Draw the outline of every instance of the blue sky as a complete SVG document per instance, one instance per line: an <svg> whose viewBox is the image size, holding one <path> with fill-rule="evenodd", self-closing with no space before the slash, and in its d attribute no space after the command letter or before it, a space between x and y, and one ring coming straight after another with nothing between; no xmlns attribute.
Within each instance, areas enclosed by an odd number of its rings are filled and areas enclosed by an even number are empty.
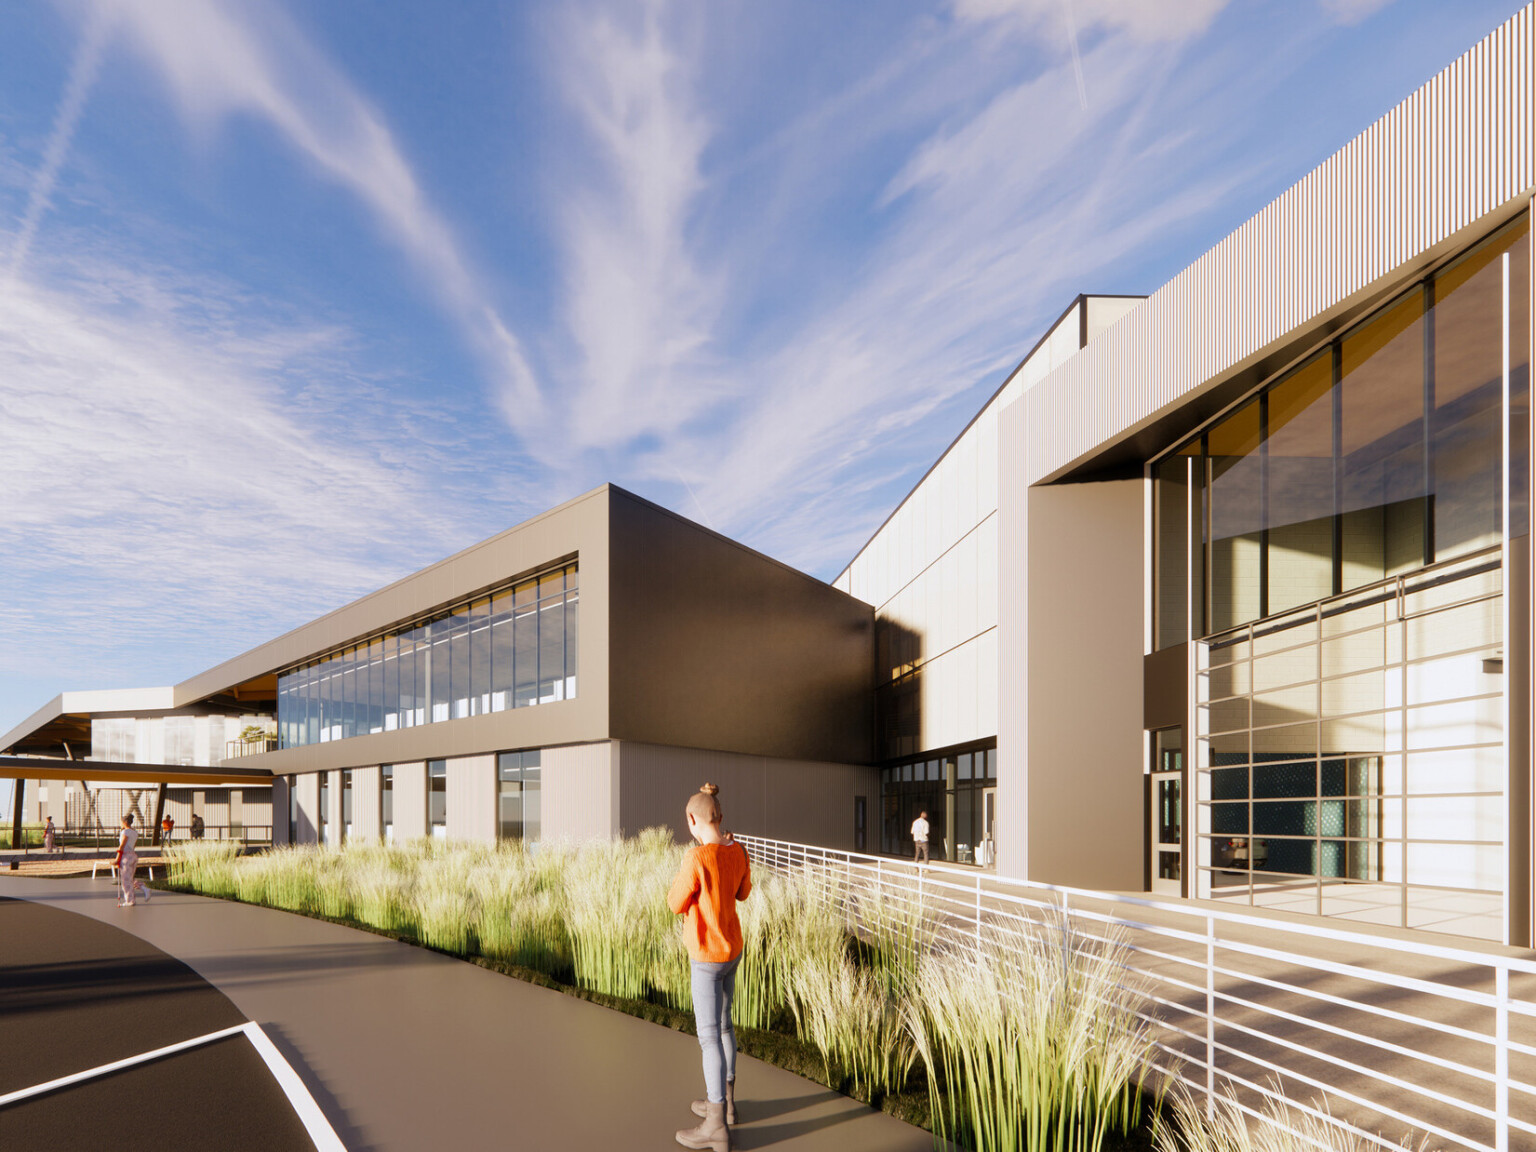
<svg viewBox="0 0 1536 1152"><path fill-rule="evenodd" d="M1508 16L1512 1L957 0L483 3L77 2L5 4L0 29L0 731L64 689L171 683L604 481L613 481L821 577L835 575L1075 293L1153 290Z"/></svg>

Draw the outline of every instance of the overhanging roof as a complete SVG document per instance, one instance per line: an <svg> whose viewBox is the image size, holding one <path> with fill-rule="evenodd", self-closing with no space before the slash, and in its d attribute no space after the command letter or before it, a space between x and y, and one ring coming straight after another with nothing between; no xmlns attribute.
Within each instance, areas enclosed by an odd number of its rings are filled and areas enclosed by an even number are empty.
<svg viewBox="0 0 1536 1152"><path fill-rule="evenodd" d="M629 495L618 488L605 484L311 621L176 685L173 690L178 705L226 705L231 701L267 700L268 707L276 707L276 673L320 654L391 629L403 622L430 614L498 585L582 554L595 567L606 564L608 498L611 492ZM584 574L584 591L592 590Z"/></svg>
<svg viewBox="0 0 1536 1152"><path fill-rule="evenodd" d="M261 768L212 768L204 766L179 766L26 756L0 756L0 779L35 779L152 782L156 783L217 785L238 784L271 784L271 771Z"/></svg>
<svg viewBox="0 0 1536 1152"><path fill-rule="evenodd" d="M15 749L23 752L40 751L45 747L56 748L70 741L80 742L86 750L91 746L90 720L92 716L143 715L174 709L174 689L168 687L116 689L65 692L54 698L0 738L0 752Z"/></svg>

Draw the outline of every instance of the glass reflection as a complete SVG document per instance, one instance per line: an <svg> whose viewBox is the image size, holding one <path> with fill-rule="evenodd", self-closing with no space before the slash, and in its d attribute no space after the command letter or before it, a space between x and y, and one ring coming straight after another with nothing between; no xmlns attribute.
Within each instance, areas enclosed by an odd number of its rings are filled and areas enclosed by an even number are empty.
<svg viewBox="0 0 1536 1152"><path fill-rule="evenodd" d="M575 698L577 683L577 626L579 593L575 563L458 607L434 620L355 645L278 677L278 727L283 747L299 746Z"/></svg>
<svg viewBox="0 0 1536 1152"><path fill-rule="evenodd" d="M1440 271L1416 284L1153 467L1155 644L1162 648L1233 627L1500 544L1503 518L1503 367L1507 343L1511 413L1525 412L1529 393L1529 229L1524 215ZM1528 532L1528 451L1522 418L1511 426L1509 515L1512 536Z"/></svg>

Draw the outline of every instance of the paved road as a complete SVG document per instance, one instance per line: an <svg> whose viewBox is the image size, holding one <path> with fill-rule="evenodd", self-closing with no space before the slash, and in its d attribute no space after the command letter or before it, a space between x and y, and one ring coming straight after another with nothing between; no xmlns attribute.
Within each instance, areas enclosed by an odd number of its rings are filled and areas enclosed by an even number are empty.
<svg viewBox="0 0 1536 1152"><path fill-rule="evenodd" d="M130 933L86 917L31 902L0 898L0 1065L1 1096L246 1023L238 1008L191 969ZM218 1148L223 1152L313 1152L315 1146L259 1055L244 1036L236 1036L19 1101L0 1109L0 1149L116 1149L125 1152Z"/></svg>
<svg viewBox="0 0 1536 1152"><path fill-rule="evenodd" d="M265 1030L299 1074L351 1152L463 1148L614 1150L618 1152L676 1149L672 1132L693 1122L687 1104L701 1089L700 1055L694 1038L455 960L377 936L281 912L180 894L157 893L151 905L118 910L109 881L31 879L0 874L0 896L28 899L117 926L185 963ZM932 1136L782 1070L743 1056L738 1072L740 1127L733 1132L735 1148L797 1152L928 1152Z"/></svg>

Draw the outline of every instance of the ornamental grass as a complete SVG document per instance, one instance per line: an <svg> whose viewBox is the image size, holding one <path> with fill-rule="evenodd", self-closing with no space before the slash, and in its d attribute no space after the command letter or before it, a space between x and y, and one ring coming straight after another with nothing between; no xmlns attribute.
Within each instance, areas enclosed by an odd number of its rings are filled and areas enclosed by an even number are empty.
<svg viewBox="0 0 1536 1152"><path fill-rule="evenodd" d="M1150 1041L1137 1013L1146 1000L1142 987L1128 977L1122 940L1087 937L1063 917L1035 923L988 924L986 931L957 937L917 893L885 890L842 872L809 866L786 874L758 872L751 897L738 906L745 941L733 1008L738 1027L792 1032L819 1055L828 1082L873 1102L923 1090L913 1075L925 1073L934 1133L982 1152L1098 1152L1110 1132L1127 1132L1140 1122L1138 1082L1149 1065ZM449 953L520 965L597 994L690 1010L690 969L679 922L664 900L683 854L666 829L652 829L628 840L523 847L432 841L284 847L243 858L234 845L192 842L169 848L170 886L373 927ZM1205 1152L1204 1146L1167 1146L1158 1152Z"/></svg>
<svg viewBox="0 0 1536 1152"><path fill-rule="evenodd" d="M1152 1047L1149 1025L1137 1015L1147 1000L1144 986L1128 972L1125 942L1115 934L1092 938L1061 914L1038 922L991 922L980 938L946 943L922 955L905 1008L909 1029L928 1074L935 1132L983 1152L1097 1152L1112 1133L1125 1134L1139 1126L1141 1097L1137 1084L1151 1063Z"/></svg>
<svg viewBox="0 0 1536 1152"><path fill-rule="evenodd" d="M1283 1099L1267 1098L1259 1109L1245 1112L1230 1087L1213 1097L1209 1114L1203 1098L1197 1101L1182 1083L1169 1094L1170 1107L1156 1118L1154 1126L1154 1152L1380 1152L1383 1144L1367 1139L1333 1121L1325 1101L1315 1102L1322 1115L1308 1112ZM1428 1142L1415 1145L1405 1138L1397 1147L1407 1150L1426 1148Z"/></svg>

